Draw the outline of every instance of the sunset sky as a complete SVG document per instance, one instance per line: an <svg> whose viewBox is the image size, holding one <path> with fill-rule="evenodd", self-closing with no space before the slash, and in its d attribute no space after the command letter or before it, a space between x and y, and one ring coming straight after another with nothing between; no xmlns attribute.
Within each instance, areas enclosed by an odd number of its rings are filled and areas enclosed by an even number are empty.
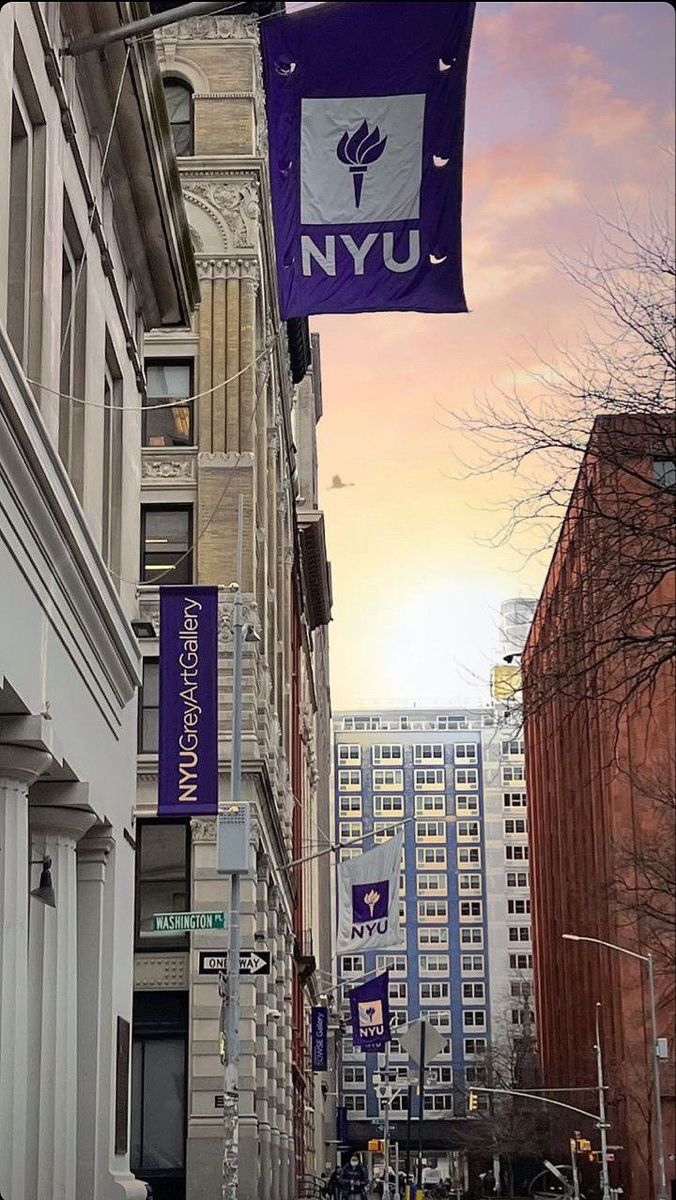
<svg viewBox="0 0 676 1200"><path fill-rule="evenodd" d="M514 493L515 481L498 476L462 479L461 461L471 453L458 432L444 427L445 412L472 407L474 395L491 392L534 361L536 351L553 358L552 342L575 339L586 314L579 293L559 272L551 252L575 253L594 236L596 210L612 214L618 193L629 210L645 201L647 191L660 209L673 169L674 80L674 13L667 3L478 3L470 60L465 151L464 259L469 315L390 314L316 318L311 324L321 335L324 414L319 430L321 490L334 583L334 619L330 629L333 709L368 703L478 702L487 698L490 667L496 656L499 601L514 595L538 596L547 558L527 563L513 548L488 545L503 519L496 507ZM333 475L354 487L330 488Z"/></svg>

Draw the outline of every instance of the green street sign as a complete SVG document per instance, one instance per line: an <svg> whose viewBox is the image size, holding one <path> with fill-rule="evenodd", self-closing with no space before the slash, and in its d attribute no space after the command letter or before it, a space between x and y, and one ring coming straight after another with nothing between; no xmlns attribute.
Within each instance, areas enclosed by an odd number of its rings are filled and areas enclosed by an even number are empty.
<svg viewBox="0 0 676 1200"><path fill-rule="evenodd" d="M180 933L190 931L213 931L226 929L224 911L206 911L202 912L178 912L153 914L153 931L161 933Z"/></svg>

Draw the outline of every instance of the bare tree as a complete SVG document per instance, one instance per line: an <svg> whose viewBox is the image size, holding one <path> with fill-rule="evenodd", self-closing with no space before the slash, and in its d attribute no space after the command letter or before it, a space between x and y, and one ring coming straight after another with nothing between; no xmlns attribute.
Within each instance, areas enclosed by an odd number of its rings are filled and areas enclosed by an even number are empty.
<svg viewBox="0 0 676 1200"><path fill-rule="evenodd" d="M548 615L547 630L531 663L530 705L537 707L557 695L575 704L581 696L592 696L618 715L634 698L652 688L666 665L673 670L676 649L673 614L674 594L676 493L671 465L676 454L673 232L670 223L651 214L641 227L621 206L615 220L600 218L597 244L579 259L558 260L562 271L584 291L588 312L587 332L579 346L556 345L552 363L538 357L535 368L518 373L530 383L486 396L474 410L462 413L456 423L477 449L469 473L509 472L516 480L517 496L495 539L528 549L529 553L549 549L561 538L576 542L577 576L568 587L576 602Z"/></svg>

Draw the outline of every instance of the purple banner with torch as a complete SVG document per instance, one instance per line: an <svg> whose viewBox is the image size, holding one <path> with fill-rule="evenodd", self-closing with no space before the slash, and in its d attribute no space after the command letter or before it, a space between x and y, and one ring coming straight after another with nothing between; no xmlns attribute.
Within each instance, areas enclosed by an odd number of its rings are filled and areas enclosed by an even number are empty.
<svg viewBox="0 0 676 1200"><path fill-rule="evenodd" d="M461 255L461 215L465 88L474 6L473 2L380 2L324 3L260 22L269 131L269 158L281 316L285 319L310 314L379 311L466 312Z"/></svg>
<svg viewBox="0 0 676 1200"><path fill-rule="evenodd" d="M160 587L159 734L158 793L158 816L216 815L218 810L218 708L217 685L218 658L217 649L218 588L211 586Z"/></svg>
<svg viewBox="0 0 676 1200"><path fill-rule="evenodd" d="M364 1050L382 1050L391 1037L389 1006L389 971L385 972L359 986L350 990L349 997L351 1011L353 1042L355 1047Z"/></svg>

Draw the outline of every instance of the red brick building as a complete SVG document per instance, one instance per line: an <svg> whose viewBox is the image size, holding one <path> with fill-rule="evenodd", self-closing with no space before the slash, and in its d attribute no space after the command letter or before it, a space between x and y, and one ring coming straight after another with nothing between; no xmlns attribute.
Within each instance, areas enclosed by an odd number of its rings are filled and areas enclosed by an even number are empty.
<svg viewBox="0 0 676 1200"><path fill-rule="evenodd" d="M658 996L658 1035L668 1038L669 1058L660 1067L668 1193L675 1196L674 1131L674 747L676 743L674 647L674 523L676 500L676 424L671 417L639 416L596 420L524 651L523 676L532 868L531 880L539 1041L546 1086L584 1087L596 1083L594 1019L599 1000L612 1144L625 1147L611 1167L611 1184L621 1184L629 1200L646 1200L657 1195L649 997L645 964L593 944L562 941L567 932L617 943L641 954L654 954Z"/></svg>

